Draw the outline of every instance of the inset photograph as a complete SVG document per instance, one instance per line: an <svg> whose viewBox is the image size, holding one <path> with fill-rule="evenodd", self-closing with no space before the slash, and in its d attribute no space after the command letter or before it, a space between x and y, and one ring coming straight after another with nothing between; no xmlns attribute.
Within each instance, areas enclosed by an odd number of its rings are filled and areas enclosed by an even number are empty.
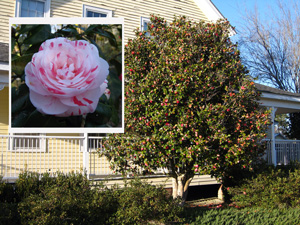
<svg viewBox="0 0 300 225"><path fill-rule="evenodd" d="M124 132L123 114L123 93L124 87L123 76L123 20L119 18L100 19L92 18L65 19L49 18L41 23L35 23L42 19L34 18L12 18L10 22L11 35L10 48L10 64L11 68L10 75L10 129L14 132L40 132L55 133L66 132L75 133L79 132L114 133Z"/></svg>

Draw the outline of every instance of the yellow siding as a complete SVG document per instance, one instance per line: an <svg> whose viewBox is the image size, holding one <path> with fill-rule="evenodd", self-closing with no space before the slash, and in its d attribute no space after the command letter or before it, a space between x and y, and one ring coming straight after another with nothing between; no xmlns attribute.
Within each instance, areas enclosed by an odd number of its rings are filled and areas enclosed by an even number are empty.
<svg viewBox="0 0 300 225"><path fill-rule="evenodd" d="M83 17L83 4L90 6L101 8L113 11L113 17L125 17L125 27L124 31L125 35L125 41L129 38L133 38L134 34L133 30L140 27L141 17L148 17L152 14L160 15L169 21L173 20L174 15L184 15L193 20L198 21L202 19L207 21L207 18L194 2L193 0L177 1L179 0L126 0L122 1L118 0L112 0L108 1L100 0L51 0L51 17ZM9 43L9 18L15 16L15 0L1 0L0 6L0 25L1 29L0 38L0 42Z"/></svg>
<svg viewBox="0 0 300 225"><path fill-rule="evenodd" d="M81 151L81 146L77 140L67 140L52 138L47 138L46 147L46 152L36 152L31 149L20 151L13 150L8 148L8 138L0 138L1 162L1 171L0 175L3 175L7 177L12 177L25 170L37 172L41 173L48 172L53 173L59 171L67 173L73 171L82 171L82 165L83 155Z"/></svg>
<svg viewBox="0 0 300 225"><path fill-rule="evenodd" d="M15 16L15 0L1 0L0 7L0 25L1 29L0 36L0 42L8 43L9 41L9 18Z"/></svg>
<svg viewBox="0 0 300 225"><path fill-rule="evenodd" d="M211 178L211 176L209 175L195 175L190 185L191 186L206 185L210 185L219 184L219 183L215 178ZM172 188L172 182L173 182L171 177L154 177L152 178L143 178L142 180L147 181L145 182L150 183L153 185L158 185L156 186L162 185L166 188ZM113 187L111 186L117 185L120 187L124 187L124 180L122 179L118 179L111 177L110 179L109 175L106 179L100 180L94 180L93 184L96 185L102 182L108 187ZM93 179L93 177L90 178Z"/></svg>
<svg viewBox="0 0 300 225"><path fill-rule="evenodd" d="M83 13L83 5L86 5L105 9L113 11L113 17L125 17L125 27L124 31L125 35L125 41L129 38L133 38L134 34L133 30L140 27L141 17L150 17L150 14L155 14L163 16L167 21L172 21L175 15L184 15L191 19L196 21L203 20L207 20L207 18L194 2L193 0L180 1L172 0L124 0L126 1L114 0L107 1L101 0L83 0L79 1L51 0L51 17L82 17Z"/></svg>
<svg viewBox="0 0 300 225"><path fill-rule="evenodd" d="M190 19L196 21L203 20L207 20L207 18L194 2L193 0L186 0L182 1L174 0L126 0L122 1L118 0L51 0L51 17L83 17L83 5L91 6L105 9L113 11L113 17L125 17L125 25L124 29L125 39L133 38L134 34L133 30L141 27L141 17L149 18L151 14L160 15L170 22L174 17L174 15L185 15ZM7 174L12 174L17 173L25 169L42 172L55 172L56 168L60 168L61 171L68 172L72 170L80 171L82 163L83 155L81 151L81 143L70 140L47 138L46 148L46 152L33 153L27 152L14 152L7 149L8 141L3 139L0 145L0 151L2 148L2 161L6 165L1 169L5 169ZM9 17L14 17L15 13L15 0L1 0L0 7L0 25L1 29L0 42L9 43ZM8 112L9 106L8 101L8 88L0 91L0 134L8 134ZM95 154L90 154L90 172L97 174L98 168L101 168L101 173L105 174L110 173L108 161L104 157L100 158ZM47 134L47 136L78 136L73 134ZM195 178L193 184L204 182L203 178ZM166 178L158 178L153 180L154 183L161 183ZM171 179L166 180L166 186L171 186ZM210 182L216 182L209 179L206 179Z"/></svg>
<svg viewBox="0 0 300 225"><path fill-rule="evenodd" d="M0 134L1 134L7 135L8 134L9 112L9 89L10 88L6 87L4 89L0 91L0 105L1 103L0 110Z"/></svg>

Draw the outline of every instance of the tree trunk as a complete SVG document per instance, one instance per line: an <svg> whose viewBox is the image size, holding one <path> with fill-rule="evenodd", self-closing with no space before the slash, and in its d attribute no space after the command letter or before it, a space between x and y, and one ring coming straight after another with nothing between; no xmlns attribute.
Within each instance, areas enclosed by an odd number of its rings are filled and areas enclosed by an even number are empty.
<svg viewBox="0 0 300 225"><path fill-rule="evenodd" d="M182 206L185 202L187 197L189 184L190 184L193 178L187 178L186 175L182 174L184 175L180 175L175 178L173 178L173 191L172 195L174 199L179 197L180 198L182 199Z"/></svg>

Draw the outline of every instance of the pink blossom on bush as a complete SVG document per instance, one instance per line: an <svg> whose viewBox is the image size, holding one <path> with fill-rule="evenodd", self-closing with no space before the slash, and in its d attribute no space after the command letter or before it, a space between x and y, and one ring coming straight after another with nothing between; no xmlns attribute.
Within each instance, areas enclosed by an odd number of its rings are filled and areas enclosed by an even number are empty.
<svg viewBox="0 0 300 225"><path fill-rule="evenodd" d="M32 60L25 66L25 81L30 90L30 100L40 113L64 117L82 115L94 112L101 96L105 91L107 87L107 78L109 71L109 65L104 59L100 58L97 47L84 40L72 41L65 38L56 38L45 41L40 47L39 52L33 55Z"/></svg>

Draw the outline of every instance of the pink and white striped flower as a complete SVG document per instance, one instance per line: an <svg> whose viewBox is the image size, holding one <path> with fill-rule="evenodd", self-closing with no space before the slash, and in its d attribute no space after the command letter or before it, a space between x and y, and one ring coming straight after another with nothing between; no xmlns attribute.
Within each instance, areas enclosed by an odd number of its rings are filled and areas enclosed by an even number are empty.
<svg viewBox="0 0 300 225"><path fill-rule="evenodd" d="M105 91L107 87L107 78L109 71L109 66L107 62L99 56L98 50L95 46L84 40L72 41L65 38L56 38L45 41L40 47L39 52L33 55L32 60L25 66L25 81L30 90L30 100L40 113L64 117L79 115L83 115L94 112L101 96Z"/></svg>

